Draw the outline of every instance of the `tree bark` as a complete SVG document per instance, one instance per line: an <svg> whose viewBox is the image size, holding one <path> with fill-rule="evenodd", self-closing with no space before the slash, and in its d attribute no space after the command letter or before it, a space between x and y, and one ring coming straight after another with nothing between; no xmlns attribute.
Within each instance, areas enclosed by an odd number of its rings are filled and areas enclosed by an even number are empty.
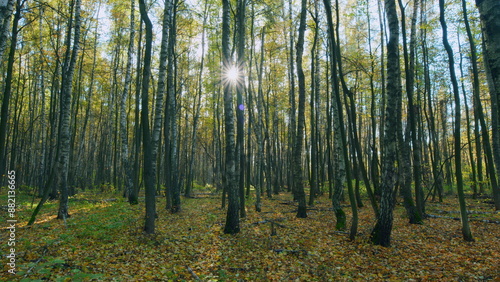
<svg viewBox="0 0 500 282"><path fill-rule="evenodd" d="M296 192L295 196L298 203L298 211L296 216L299 218L307 218L306 205L306 201L303 180L302 155L305 121L305 77L302 65L304 42L304 38L306 26L306 10L307 2L306 0L302 0L301 4L300 21L298 33L298 38L296 46L296 61L297 67L298 87L299 85L298 94L299 101L298 105L297 128L296 137L293 154L294 187Z"/></svg>
<svg viewBox="0 0 500 282"><path fill-rule="evenodd" d="M235 133L233 105L234 105L231 90L231 85L228 83L224 83L224 115L225 129L226 151L226 182L225 184L228 195L228 207L226 221L224 229L224 233L229 234L235 234L240 232L239 208L239 190L235 176L236 170L235 141ZM222 20L222 43L223 65L223 70L229 69L231 65L231 60L229 47L230 33L230 13L229 0L222 0L223 7Z"/></svg>
<svg viewBox="0 0 500 282"><path fill-rule="evenodd" d="M5 83L1 108L0 113L0 175L5 175L7 156L6 143L8 128L7 120L9 119L9 113L10 99L12 90L13 70L17 41L18 31L18 24L21 17L21 8L25 1L16 0L16 10L13 23L11 41L7 65L7 74L5 78ZM6 7L0 7L0 17L5 17L4 19L0 18L0 64L1 64L3 56L2 56L5 49L8 28L10 25L10 17L13 7L13 1L9 1ZM0 187L2 184L3 179L0 179Z"/></svg>
<svg viewBox="0 0 500 282"><path fill-rule="evenodd" d="M476 4L479 10L483 30L485 50L484 55L489 88L490 90L492 118L493 152L494 160L496 167L496 177L490 169L490 179L500 177L500 36L499 32L500 26L500 2L496 0L476 0ZM492 187L496 210L500 210L500 189L497 182L496 187ZM493 163L488 165L493 168Z"/></svg>
<svg viewBox="0 0 500 282"><path fill-rule="evenodd" d="M416 111L414 103L414 67L415 59L414 52L416 19L418 4L418 0L415 0L413 14L411 20L411 35L409 51L406 37L406 22L405 9L402 0L398 0L401 13L402 36L403 42L404 59L406 83L405 82L408 104L409 136L404 139L400 136L400 142L402 150L401 159L401 164L403 172L402 187L401 187L404 199L404 205L406 209L410 224L418 224L422 223L422 217L424 213L423 191L421 185L421 164L420 145L417 136ZM411 167L411 157L413 157L413 177L415 184L416 207L412 197L411 184L412 180ZM412 147L410 149L410 139Z"/></svg>
<svg viewBox="0 0 500 282"><path fill-rule="evenodd" d="M246 0L238 0L237 20L237 36L236 34L237 42L236 41L237 49L237 67L239 71L238 76L239 76L236 82L237 105L236 109L237 123L237 134L236 151L238 155L237 157L239 160L237 172L239 192L240 210L240 217L246 217L245 202L245 195L244 191L245 187L245 162L244 139L244 113L245 107L243 103L243 96L245 84L244 74L245 66L245 33L246 28L245 24L246 14L245 16L246 8Z"/></svg>
<svg viewBox="0 0 500 282"><path fill-rule="evenodd" d="M137 193L137 187L134 187L133 178L133 172L130 165L129 159L128 146L126 114L126 102L130 91L131 77L132 59L134 51L135 25L134 8L135 10L135 1L133 0L131 2L130 31L127 55L127 61L126 65L124 86L120 103L120 127L121 149L122 166L125 179L125 190L127 193L129 203L133 205L138 204Z"/></svg>
<svg viewBox="0 0 500 282"><path fill-rule="evenodd" d="M460 208L462 227L462 234L465 241L474 241L469 226L464 191L463 192L464 187L462 171L461 154L461 108L458 84L455 72L455 67L453 55L453 51L448 41L447 34L447 25L445 19L445 15L444 0L439 0L440 16L440 21L443 32L443 44L448 56L448 60L451 82L452 82L455 105L454 143L455 163L455 169L457 185L457 190Z"/></svg>
<svg viewBox="0 0 500 282"><path fill-rule="evenodd" d="M397 138L395 128L399 128L398 111L402 108L397 106L401 99L401 92L402 88L401 79L401 72L399 60L399 24L395 0L385 0L385 7L389 28L389 39L387 43L387 100L384 119L384 133L382 145L384 148L384 158L382 164L382 174L380 187L381 191L381 195L380 212L377 218L377 222L371 233L371 240L374 244L381 245L386 247L390 246L393 221L393 211L395 203L394 198L394 190L396 183L397 161Z"/></svg>
<svg viewBox="0 0 500 282"><path fill-rule="evenodd" d="M16 3L16 0L8 0L8 1L5 6L1 6L0 9L0 64L2 63L3 59L3 55L5 51L9 34L8 34L11 21L11 16L13 12L14 8L14 4Z"/></svg>
<svg viewBox="0 0 500 282"><path fill-rule="evenodd" d="M340 143L342 147L340 152L342 156L343 162L342 164L345 170L345 175L347 179L348 192L351 205L352 217L352 221L349 236L350 240L354 240L357 233L358 221L357 206L354 192L352 184L351 171L351 167L349 159L347 144L347 133L346 135L343 119L343 113L340 95L340 89L338 77L337 67L338 63L338 54L340 54L338 50L333 23L331 4L329 0L323 0L327 16L329 40L330 52L330 66L334 100L333 102L336 106L336 114L334 111L335 118L338 119L338 130L340 134ZM337 229L344 227L339 224L339 222L345 224L345 214L340 208L340 201L338 198L332 200L335 213L337 217ZM336 197L334 193L334 198Z"/></svg>
<svg viewBox="0 0 500 282"><path fill-rule="evenodd" d="M59 140L60 151L59 168L58 170L60 174L60 192L61 192L59 209L57 219L65 219L69 216L68 211L68 173L69 165L70 143L70 119L71 111L70 109L72 96L73 76L76 62L79 50L79 44L81 21L80 15L81 7L81 0L76 0L74 3L74 29L70 19L67 33L66 44L67 52L65 56L62 75L61 103L60 120L60 133ZM74 30L73 46L70 48L71 40L71 31Z"/></svg>
<svg viewBox="0 0 500 282"><path fill-rule="evenodd" d="M145 47L144 62L142 77L141 101L142 105L141 114L142 139L143 143L144 163L144 169L143 174L145 186L146 199L145 230L146 234L151 234L155 232L155 216L156 212L155 203L156 205L155 196L155 181L153 171L151 135L149 123L149 92L149 82L151 74L152 39L152 24L147 13L144 0L139 0L139 7L142 21L144 22L146 35L145 36L146 43Z"/></svg>

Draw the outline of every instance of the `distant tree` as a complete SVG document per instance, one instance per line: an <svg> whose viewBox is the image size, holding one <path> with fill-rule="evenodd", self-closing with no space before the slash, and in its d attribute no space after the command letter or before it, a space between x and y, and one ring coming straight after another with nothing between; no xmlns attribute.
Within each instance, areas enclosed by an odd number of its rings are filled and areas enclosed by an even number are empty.
<svg viewBox="0 0 500 282"><path fill-rule="evenodd" d="M238 185L239 189L240 213L241 218L246 217L245 202L245 172L244 174L245 164L244 137L244 111L243 96L245 84L244 73L246 67L245 64L245 43L246 27L245 23L246 19L246 0L237 0L237 11L236 20L237 24L236 35L237 60L238 78L236 82L237 105L236 109L237 123L237 132L236 151L238 155L236 156L239 161L237 165Z"/></svg>
<svg viewBox="0 0 500 282"><path fill-rule="evenodd" d="M126 102L129 95L132 76L131 77L132 60L134 49L135 27L135 18L134 14L135 6L135 1L131 0L130 28L129 43L127 51L127 60L125 72L125 78L123 90L120 102L120 128L121 148L121 152L123 171L125 178L125 190L130 204L138 204L137 193L139 187L134 187L133 176L129 159L128 146L126 115Z"/></svg>

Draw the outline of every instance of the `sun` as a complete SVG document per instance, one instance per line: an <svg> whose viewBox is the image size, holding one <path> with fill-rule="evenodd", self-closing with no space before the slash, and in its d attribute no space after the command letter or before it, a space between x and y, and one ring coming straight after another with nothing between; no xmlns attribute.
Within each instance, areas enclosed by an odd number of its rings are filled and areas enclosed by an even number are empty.
<svg viewBox="0 0 500 282"><path fill-rule="evenodd" d="M238 67L233 65L233 66L228 67L225 71L224 74L225 81L232 84L236 84L239 81L240 77L240 71Z"/></svg>

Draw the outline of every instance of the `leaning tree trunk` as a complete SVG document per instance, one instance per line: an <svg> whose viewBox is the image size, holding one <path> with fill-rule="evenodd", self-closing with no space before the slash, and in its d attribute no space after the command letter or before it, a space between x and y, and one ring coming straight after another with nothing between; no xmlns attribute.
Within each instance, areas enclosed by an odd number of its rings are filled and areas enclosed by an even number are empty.
<svg viewBox="0 0 500 282"><path fill-rule="evenodd" d="M443 32L443 44L448 56L450 76L452 84L455 104L454 142L455 164L455 172L457 184L457 190L459 201L461 217L463 237L465 241L474 241L469 226L464 193L464 187L462 171L461 156L461 108L458 84L455 72L455 67L453 55L453 51L448 41L447 34L447 25L445 19L445 15L444 0L439 0L440 16L440 21Z"/></svg>
<svg viewBox="0 0 500 282"><path fill-rule="evenodd" d="M401 73L399 57L399 27L398 16L396 8L395 0L385 0L386 15L389 27L389 39L387 43L387 102L385 112L384 134L383 139L382 146L384 146L384 158L382 164L382 174L380 187L381 191L381 196L380 211L377 218L377 222L371 233L371 239L374 244L385 246L390 246L393 221L393 211L395 203L394 198L394 188L396 183L397 159L397 135L394 129L399 128L398 111L402 108L397 106L401 99L401 90L402 86L401 79Z"/></svg>

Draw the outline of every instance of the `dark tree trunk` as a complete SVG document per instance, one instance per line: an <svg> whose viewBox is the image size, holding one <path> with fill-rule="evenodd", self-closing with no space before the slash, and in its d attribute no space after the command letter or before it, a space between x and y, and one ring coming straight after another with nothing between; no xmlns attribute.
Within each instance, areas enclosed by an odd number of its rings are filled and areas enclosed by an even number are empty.
<svg viewBox="0 0 500 282"><path fill-rule="evenodd" d="M142 105L141 114L142 139L143 143L144 163L144 169L143 174L145 186L146 202L145 227L145 231L147 234L151 234L155 232L155 216L156 212L155 203L155 181L153 171L151 135L149 123L149 92L149 82L151 74L152 36L152 24L147 13L144 0L139 0L139 5L141 18L145 25L146 36L145 37L146 43L145 47L144 62L142 77L142 90L141 101Z"/></svg>
<svg viewBox="0 0 500 282"><path fill-rule="evenodd" d="M422 217L424 212L423 193L421 185L421 164L420 145L417 138L416 110L414 104L414 50L416 18L418 5L418 0L414 1L414 8L411 23L411 36L409 50L408 49L406 35L406 22L405 9L402 0L398 0L401 13L402 36L403 42L404 59L406 83L405 84L408 103L409 137L407 136L403 142L402 136L400 141L402 152L400 159L402 160L401 164L403 172L402 191L404 199L404 203L410 223L415 224L422 223ZM412 197L411 184L412 177L411 172L411 158L413 155L413 177L415 184L416 207ZM410 141L411 139L412 148L410 148Z"/></svg>
<svg viewBox="0 0 500 282"><path fill-rule="evenodd" d="M380 211L377 218L377 222L371 233L371 239L374 244L385 246L390 246L393 221L393 211L395 203L394 198L394 193L396 182L397 162L397 135L394 129L399 128L398 111L402 108L397 105L401 100L401 73L399 59L399 24L395 0L385 0L385 7L389 28L389 40L387 43L387 100L384 119L384 133L382 145L384 148L384 158L382 164L382 174L380 187L381 191L381 198Z"/></svg>
<svg viewBox="0 0 500 282"><path fill-rule="evenodd" d="M9 0L5 3L6 5L5 6L1 6L0 9L0 62L4 61L3 60L3 55L5 51L7 44L6 44L9 37L9 29L11 21L11 16L14 9L14 5L16 1L17 0Z"/></svg>
<svg viewBox="0 0 500 282"><path fill-rule="evenodd" d="M488 158L489 171L492 184L493 196L496 210L500 210L500 190L498 183L494 183L500 175L500 33L498 32L500 28L500 2L496 0L476 0L480 15L483 28L485 50L484 54L491 99L492 115L493 154L485 152ZM496 177L493 169L493 161L490 155L493 155L496 168ZM483 143L487 137L483 129ZM487 144L485 142L484 145L486 149ZM481 123L482 128L485 128Z"/></svg>
<svg viewBox="0 0 500 282"><path fill-rule="evenodd" d="M1 108L0 113L0 175L4 175L6 170L7 152L6 147L7 149L6 142L8 129L7 122L9 118L9 107L12 89L13 71L17 41L18 31L18 24L21 17L21 11L22 5L20 0L16 0L16 10L13 23L10 48L7 65L7 74L5 78L5 83ZM0 7L0 63L1 65L3 54L5 48L8 29L14 1L9 1L6 7ZM3 179L0 178L0 187L2 184Z"/></svg>
<svg viewBox="0 0 500 282"><path fill-rule="evenodd" d="M238 76L239 76L236 82L237 102L236 112L237 120L237 138L236 147L237 157L239 160L237 167L238 184L240 207L240 217L246 217L245 202L245 162L244 139L244 111L243 96L245 84L244 74L245 66L245 32L246 28L245 23L246 0L238 0L237 23L237 36L236 34L237 42L236 41L237 49L237 67L239 71Z"/></svg>
<svg viewBox="0 0 500 282"><path fill-rule="evenodd" d="M293 165L294 177L295 197L298 202L298 211L296 216L299 218L307 218L306 205L306 198L304 190L302 160L302 155L305 121L305 76L303 70L302 64L304 44L304 38L306 26L306 8L307 4L306 0L301 0L301 6L300 21L298 33L298 38L296 46L296 55L297 73L299 90L298 94L299 98L298 108L297 127L296 137L293 153Z"/></svg>
<svg viewBox="0 0 500 282"><path fill-rule="evenodd" d="M70 148L70 119L71 111L70 109L72 96L73 76L76 62L79 50L80 26L81 25L80 16L81 0L76 0L73 5L74 13L74 27L72 26L71 19L68 27L66 43L67 51L63 67L62 78L60 122L59 144L60 148L60 156L58 170L60 174L59 183L61 192L59 209L57 218L65 220L69 215L68 212L68 176ZM70 49L71 35L73 28L74 30L73 46Z"/></svg>
<svg viewBox="0 0 500 282"><path fill-rule="evenodd" d="M447 33L447 25L445 19L445 15L444 0L439 0L440 16L440 21L443 32L443 44L448 56L449 67L451 82L452 82L455 105L454 143L455 165L457 188L460 208L462 227L462 234L465 241L474 241L469 226L465 200L462 170L461 155L461 109L458 84L455 72L455 67L452 48L448 42Z"/></svg>
<svg viewBox="0 0 500 282"><path fill-rule="evenodd" d="M239 208L239 191L236 178L235 177L236 168L234 115L233 108L234 103L233 102L230 83L224 83L224 111L226 150L226 161L225 165L226 169L226 181L225 185L228 196L228 207L226 221L224 229L224 233L229 234L235 234L240 232ZM228 70L231 66L231 62L229 46L230 34L230 19L229 0L222 0L223 8L222 21L222 42L223 64L223 70Z"/></svg>

